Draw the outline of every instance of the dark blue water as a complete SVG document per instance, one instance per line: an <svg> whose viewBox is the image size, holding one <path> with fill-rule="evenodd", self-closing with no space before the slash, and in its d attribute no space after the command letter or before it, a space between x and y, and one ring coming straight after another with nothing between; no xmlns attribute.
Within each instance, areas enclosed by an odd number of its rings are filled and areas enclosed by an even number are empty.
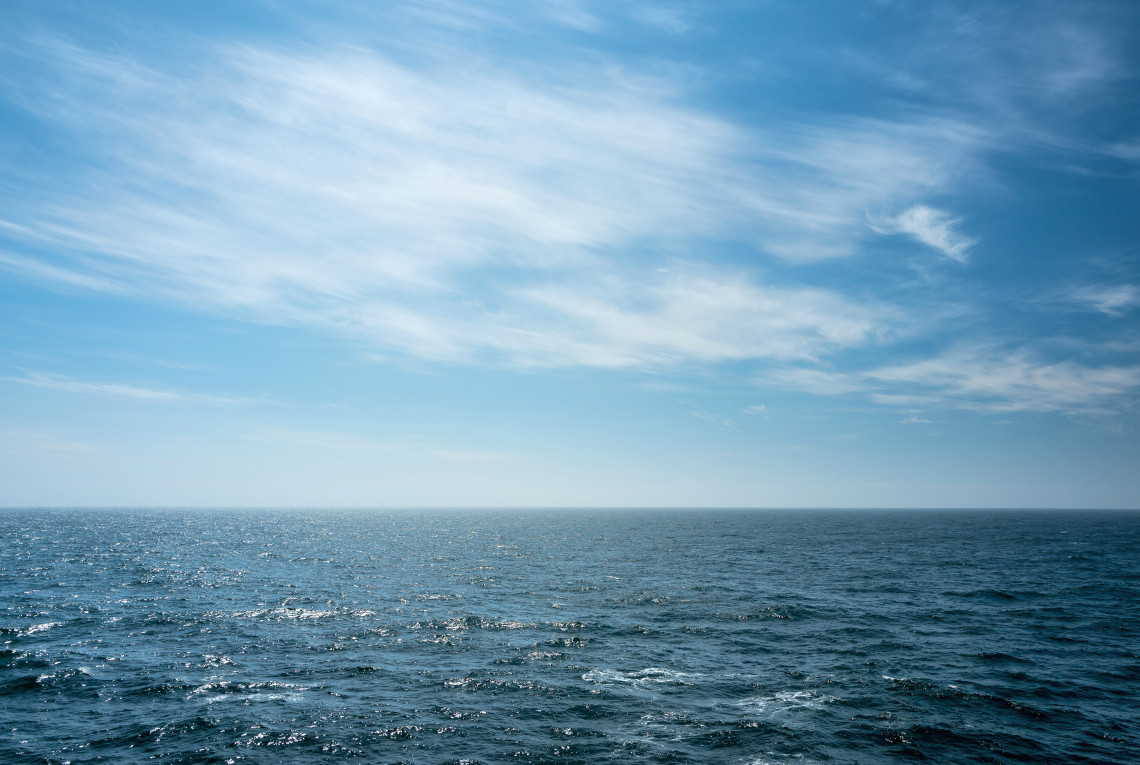
<svg viewBox="0 0 1140 765"><path fill-rule="evenodd" d="M811 511L703 512L80 511L0 510L0 763L302 763L357 759L377 763L495 763L1136 762L1140 746L1140 513Z"/></svg>

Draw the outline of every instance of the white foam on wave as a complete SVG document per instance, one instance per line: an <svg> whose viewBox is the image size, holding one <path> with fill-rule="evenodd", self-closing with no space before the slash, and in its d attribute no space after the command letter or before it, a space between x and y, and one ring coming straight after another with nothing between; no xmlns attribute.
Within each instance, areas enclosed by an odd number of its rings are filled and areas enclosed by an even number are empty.
<svg viewBox="0 0 1140 765"><path fill-rule="evenodd" d="M793 754L787 755L774 752L769 752L756 759L747 761L746 765L787 765L792 762L798 765L818 765L821 761L813 759L808 759L802 754Z"/></svg>
<svg viewBox="0 0 1140 765"><path fill-rule="evenodd" d="M202 702L209 704L230 700L246 703L250 701L270 701L274 700L299 701L303 699L303 692L308 688L294 684L274 682L243 683L224 680L212 680L191 690L186 698L201 697Z"/></svg>
<svg viewBox="0 0 1140 765"><path fill-rule="evenodd" d="M610 669L597 669L589 671L582 675L582 679L588 682L600 684L621 684L637 686L652 684L696 685L695 681L703 676L698 673L689 673L665 668L650 667L640 670L627 671Z"/></svg>
<svg viewBox="0 0 1140 765"><path fill-rule="evenodd" d="M564 658L565 655L561 652L555 651L547 651L537 650L526 654L524 658L530 661L553 660Z"/></svg>
<svg viewBox="0 0 1140 765"><path fill-rule="evenodd" d="M821 710L836 698L810 690L800 690L798 691L782 691L771 695L751 697L737 702L737 706L744 707L765 717L773 717L786 713L792 713L802 710Z"/></svg>
<svg viewBox="0 0 1140 765"><path fill-rule="evenodd" d="M419 643L442 645L460 645L459 638L441 634L437 634L428 637L420 638Z"/></svg>
<svg viewBox="0 0 1140 765"><path fill-rule="evenodd" d="M462 677L460 678L450 678L444 682L444 686L449 688L464 687L471 685L476 680L471 677Z"/></svg>
<svg viewBox="0 0 1140 765"><path fill-rule="evenodd" d="M17 634L21 637L49 630L57 626L61 626L63 622L47 622L36 625L33 625L23 630L18 631Z"/></svg>
<svg viewBox="0 0 1140 765"><path fill-rule="evenodd" d="M280 617L291 619L315 619L335 616L337 612L332 610L322 610L285 607L280 607L269 609L256 609L236 611L232 614L233 618L249 618L254 619L266 616Z"/></svg>

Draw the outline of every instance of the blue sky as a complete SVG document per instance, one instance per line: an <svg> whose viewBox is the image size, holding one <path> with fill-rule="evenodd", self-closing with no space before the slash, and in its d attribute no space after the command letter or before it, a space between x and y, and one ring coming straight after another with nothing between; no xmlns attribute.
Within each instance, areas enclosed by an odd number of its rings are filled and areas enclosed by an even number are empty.
<svg viewBox="0 0 1140 765"><path fill-rule="evenodd" d="M544 2L8 2L0 53L0 505L581 506L1140 506L1140 5L1126 2L669 2L548 0Z"/></svg>

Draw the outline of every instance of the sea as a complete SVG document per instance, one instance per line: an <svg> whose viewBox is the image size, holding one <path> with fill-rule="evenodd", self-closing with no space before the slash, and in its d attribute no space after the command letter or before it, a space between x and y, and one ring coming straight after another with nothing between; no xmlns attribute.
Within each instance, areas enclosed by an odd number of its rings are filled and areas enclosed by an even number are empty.
<svg viewBox="0 0 1140 765"><path fill-rule="evenodd" d="M1097 511L707 510L493 510L0 509L0 763L665 763L1140 763L1140 513Z"/></svg>

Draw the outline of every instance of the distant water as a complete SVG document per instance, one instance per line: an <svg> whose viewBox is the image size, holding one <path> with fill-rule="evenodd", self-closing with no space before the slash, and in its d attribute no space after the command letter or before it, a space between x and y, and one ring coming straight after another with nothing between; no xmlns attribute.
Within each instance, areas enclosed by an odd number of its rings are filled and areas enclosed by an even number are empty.
<svg viewBox="0 0 1140 765"><path fill-rule="evenodd" d="M742 763L1125 763L1140 759L1140 514L1043 512L756 511L415 512L367 511L6 511L0 521L0 763L318 763L357 759L371 763Z"/></svg>

